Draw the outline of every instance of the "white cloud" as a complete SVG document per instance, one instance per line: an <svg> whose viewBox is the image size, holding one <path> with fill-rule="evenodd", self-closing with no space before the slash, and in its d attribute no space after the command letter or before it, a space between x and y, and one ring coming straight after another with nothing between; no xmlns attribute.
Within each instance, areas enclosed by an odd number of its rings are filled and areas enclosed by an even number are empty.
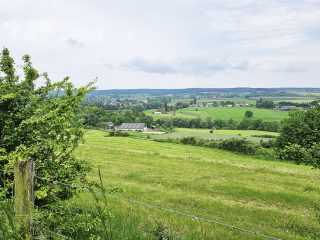
<svg viewBox="0 0 320 240"><path fill-rule="evenodd" d="M85 44L81 41L80 41L78 37L74 36L71 36L66 39L66 43L73 47L81 47Z"/></svg>
<svg viewBox="0 0 320 240"><path fill-rule="evenodd" d="M0 15L0 46L8 46L16 58L27 52L33 57L33 61L40 70L49 72L55 79L69 74L79 86L99 75L99 88L154 87L186 87L277 86L320 86L318 81L320 56L320 1L310 0L166 0L159 1L141 0L134 1L126 0L71 0L67 1L59 0L52 1L30 0L6 0L1 2Z"/></svg>
<svg viewBox="0 0 320 240"><path fill-rule="evenodd" d="M248 70L248 65L249 65L247 60L232 60L222 59L210 60L201 58L171 59L161 59L151 60L145 59L141 57L137 57L123 63L124 67L132 70L145 72L147 73L170 74L180 74L203 75L211 75L217 72L232 70Z"/></svg>

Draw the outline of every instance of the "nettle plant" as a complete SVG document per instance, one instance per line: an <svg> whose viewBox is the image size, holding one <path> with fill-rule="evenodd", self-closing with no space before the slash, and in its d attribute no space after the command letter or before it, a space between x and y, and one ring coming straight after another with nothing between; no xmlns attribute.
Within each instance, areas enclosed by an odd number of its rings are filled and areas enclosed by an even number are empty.
<svg viewBox="0 0 320 240"><path fill-rule="evenodd" d="M13 58L11 57L8 49L4 48L0 55L0 169L12 169L14 162L24 160L33 160L36 164L36 175L52 180L71 183L79 183L85 176L88 170L88 166L85 162L78 159L73 155L75 148L81 143L84 132L82 126L82 120L77 117L76 113L86 94L94 88L92 82L83 87L77 88L70 82L68 77L58 82L52 82L49 78L47 73L39 73L33 66L29 55L23 56L22 76L18 75ZM36 204L45 204L56 201L58 199L65 199L70 197L75 193L74 189L56 185L49 181L37 179L35 185L35 196ZM9 170L6 175L9 180L13 178Z"/></svg>

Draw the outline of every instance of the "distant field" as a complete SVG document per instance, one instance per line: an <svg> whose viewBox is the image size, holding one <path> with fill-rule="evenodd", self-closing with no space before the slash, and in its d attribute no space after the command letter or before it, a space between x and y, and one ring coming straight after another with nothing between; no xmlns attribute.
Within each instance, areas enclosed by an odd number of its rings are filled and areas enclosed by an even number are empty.
<svg viewBox="0 0 320 240"><path fill-rule="evenodd" d="M267 109L260 109L252 107L220 107L202 108L188 107L190 108L181 109L177 111L173 114L167 114L159 115L153 114L153 110L149 110L145 113L149 115L155 119L169 117L178 117L191 119L192 118L200 118L204 119L210 117L213 119L221 119L225 120L232 119L239 121L243 119L246 111L249 110L253 112L253 119L260 119L266 121L280 121L288 116L288 112L271 110Z"/></svg>
<svg viewBox="0 0 320 240"><path fill-rule="evenodd" d="M112 193L120 197L130 198L168 208L214 220L270 235L282 239L303 240L320 239L320 225L317 219L314 204L320 202L319 170L313 170L309 167L296 165L291 163L257 159L216 149L150 141L125 137L105 137L105 132L89 130L85 135L85 143L80 146L76 153L78 157L91 163L94 169L90 174L90 179L98 182L97 167L100 167L104 182L107 187L119 187L125 191L121 193ZM111 225L117 232L117 239L159 239L156 234L162 229L172 235L172 239L183 239L196 240L200 239L257 240L265 238L233 230L226 227L200 221L125 201L110 198L108 207L111 211ZM92 198L86 193L81 193L79 198L72 199L69 204L92 208Z"/></svg>
<svg viewBox="0 0 320 240"><path fill-rule="evenodd" d="M218 99L212 98L202 98L198 99L197 97L197 103L210 102L217 102L219 103L223 101L225 102L227 101L231 101L237 103L242 103L255 104L256 102L256 100L252 100L244 98L216 98ZM193 98L173 98L170 104L173 105L178 102L191 103L189 102L193 100Z"/></svg>
<svg viewBox="0 0 320 240"><path fill-rule="evenodd" d="M165 139L169 138L173 139L187 137L197 137L205 139L215 140L219 139L238 138L246 138L250 140L258 142L258 141L263 140L268 140L271 138L264 138L263 135L268 135L277 136L280 134L273 132L262 131L250 130L213 130L213 134L212 132L211 134L209 129L196 129L180 128L176 128L174 132L158 135L151 135L152 140L153 139ZM257 136L262 136L260 137Z"/></svg>
<svg viewBox="0 0 320 240"><path fill-rule="evenodd" d="M257 100L261 98L272 101L276 103L284 101L288 102L299 103L306 103L310 102L314 100L316 100L316 98L312 97L313 98L301 97L278 97L263 96L259 97L255 97L251 98L251 99Z"/></svg>

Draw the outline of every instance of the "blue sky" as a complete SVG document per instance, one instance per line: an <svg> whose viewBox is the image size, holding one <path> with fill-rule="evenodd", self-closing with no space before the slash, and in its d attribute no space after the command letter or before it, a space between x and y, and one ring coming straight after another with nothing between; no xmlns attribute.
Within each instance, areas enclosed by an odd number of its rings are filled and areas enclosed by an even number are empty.
<svg viewBox="0 0 320 240"><path fill-rule="evenodd" d="M49 1L37 0L1 0L0 17L0 46L9 48L18 61L25 52L30 54L36 67L43 71L47 71L52 79L59 79L68 74L78 87L98 76L97 86L101 89L124 88L176 88L199 87L320 87L320 0L314 0L148 0L90 0L53 0Z"/></svg>

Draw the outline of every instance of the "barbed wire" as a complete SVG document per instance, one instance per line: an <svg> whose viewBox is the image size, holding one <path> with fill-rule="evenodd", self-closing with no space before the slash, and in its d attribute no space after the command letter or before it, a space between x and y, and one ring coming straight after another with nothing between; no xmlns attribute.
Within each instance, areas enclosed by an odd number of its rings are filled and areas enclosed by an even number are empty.
<svg viewBox="0 0 320 240"><path fill-rule="evenodd" d="M143 206L145 206L163 211L169 212L178 215L201 221L210 223L226 227L235 230L259 236L270 239L277 240L281 240L281 238L277 238L257 231L251 230L250 230L230 224L215 220L213 220L201 217L193 214L181 212L180 211L164 207L159 206L144 202L138 201L137 200L118 196L106 193L104 193L104 195L110 198L116 199L136 204ZM75 188L81 190L91 192L88 188L77 186L71 184L65 183L47 178L41 177L40 177L36 175L34 177L38 179L44 180L57 184L63 185L63 186ZM8 170L0 169L0 171L7 173L9 172L13 172L12 170ZM67 237L62 235L60 235L65 238Z"/></svg>
<svg viewBox="0 0 320 240"><path fill-rule="evenodd" d="M118 196L106 193L104 193L104 195L110 198L116 199L136 204L140 205L145 206L163 211L172 213L178 215L201 221L210 223L222 226L235 230L242 232L251 234L263 237L269 239L277 240L281 240L281 238L277 238L257 231L250 230L236 226L231 224L225 223L215 220L213 220L202 217L192 214L181 212L180 211L164 207L159 206L144 202L138 201L137 200ZM73 185L65 183L59 181L41 177L35 175L35 178L49 181L54 183L57 184L70 187L75 188L89 192L92 192L87 188Z"/></svg>

